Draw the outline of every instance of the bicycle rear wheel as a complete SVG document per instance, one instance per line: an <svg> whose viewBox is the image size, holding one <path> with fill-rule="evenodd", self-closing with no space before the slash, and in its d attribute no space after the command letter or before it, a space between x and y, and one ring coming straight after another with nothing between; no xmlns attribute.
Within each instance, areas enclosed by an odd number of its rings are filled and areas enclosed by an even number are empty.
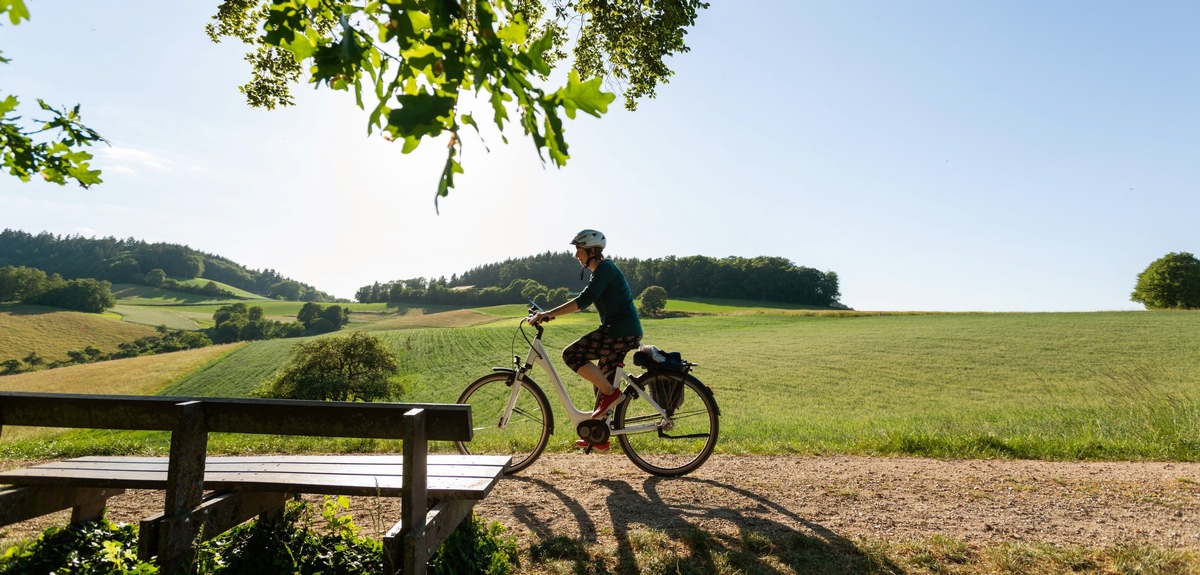
<svg viewBox="0 0 1200 575"><path fill-rule="evenodd" d="M701 466L714 450L719 434L719 411L711 391L698 380L690 375L645 374L637 384L667 411L674 425L671 429L660 429L616 435L625 454L638 467L654 475L672 477L687 474ZM657 423L662 417L644 398L628 399L616 407L613 426L614 432L631 427Z"/></svg>
<svg viewBox="0 0 1200 575"><path fill-rule="evenodd" d="M551 431L553 417L547 399L539 387L529 380L515 382L515 374L510 372L497 372L480 378L468 386L458 399L457 403L471 405L474 428L474 438L469 442L455 442L459 452L463 454L502 455L511 456L512 460L505 470L509 474L516 473L532 464L546 447ZM505 426L501 427L502 419L512 394L514 384L520 385L515 406Z"/></svg>

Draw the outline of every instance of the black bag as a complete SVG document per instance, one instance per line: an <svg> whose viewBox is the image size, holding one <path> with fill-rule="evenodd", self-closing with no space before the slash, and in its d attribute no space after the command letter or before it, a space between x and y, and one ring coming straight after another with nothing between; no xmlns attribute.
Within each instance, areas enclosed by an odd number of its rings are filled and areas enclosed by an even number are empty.
<svg viewBox="0 0 1200 575"><path fill-rule="evenodd" d="M655 402L665 409L670 416L682 405L684 394L683 376L689 371L690 366L681 356L680 352L664 352L653 346L643 346L634 355L634 364L646 369L653 374L659 374L665 376L654 379L646 390Z"/></svg>
<svg viewBox="0 0 1200 575"><path fill-rule="evenodd" d="M653 346L644 346L634 354L634 364L653 372L686 373L689 369L689 365L681 356L680 352L664 352Z"/></svg>

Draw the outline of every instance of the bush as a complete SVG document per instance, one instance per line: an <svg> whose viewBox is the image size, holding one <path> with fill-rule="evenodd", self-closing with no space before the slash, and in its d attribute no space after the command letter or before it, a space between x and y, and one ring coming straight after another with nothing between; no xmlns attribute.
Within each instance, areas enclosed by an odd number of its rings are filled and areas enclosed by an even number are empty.
<svg viewBox="0 0 1200 575"><path fill-rule="evenodd" d="M1147 309L1200 309L1200 261L1190 253L1184 252L1176 253L1172 252L1153 262L1138 276L1136 287L1131 296L1132 301L1144 304Z"/></svg>
<svg viewBox="0 0 1200 575"><path fill-rule="evenodd" d="M326 499L320 510L322 525L314 519L313 506L300 502L288 503L280 520L251 522L237 527L199 546L194 564L188 572L198 575L257 575L279 573L302 575L356 575L382 572L383 554L381 542L361 535L347 509L349 501L344 497ZM38 539L11 547L0 559L0 575L153 575L161 573L157 566L136 560L138 544L136 527L101 520L46 530ZM457 527L429 561L429 573L436 575L466 574L507 575L515 571L518 548L514 539L502 536L506 528L496 522L488 523L473 515Z"/></svg>
<svg viewBox="0 0 1200 575"><path fill-rule="evenodd" d="M659 286L650 286L645 289L639 297L641 304L639 308L639 314L649 316L661 315L665 311L665 307L667 300L667 293L665 289Z"/></svg>
<svg viewBox="0 0 1200 575"><path fill-rule="evenodd" d="M50 527L35 540L12 547L0 558L0 575L142 575L158 574L159 570L156 566L136 560L138 546L136 527L127 524L117 525L107 519L70 525L65 528Z"/></svg>
<svg viewBox="0 0 1200 575"><path fill-rule="evenodd" d="M400 396L400 385L389 381L390 376L399 371L396 359L379 338L358 331L349 336L320 338L300 343L294 347L291 361L280 374L255 394L266 397L293 399L346 401L372 401L389 399Z"/></svg>

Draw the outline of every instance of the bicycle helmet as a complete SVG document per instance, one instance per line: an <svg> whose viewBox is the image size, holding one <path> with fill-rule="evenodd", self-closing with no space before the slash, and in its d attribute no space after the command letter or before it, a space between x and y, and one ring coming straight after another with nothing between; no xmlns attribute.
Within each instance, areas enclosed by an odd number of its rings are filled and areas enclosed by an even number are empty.
<svg viewBox="0 0 1200 575"><path fill-rule="evenodd" d="M578 233L570 243L570 244L578 247L582 247L586 249L595 248L599 248L603 249L606 245L606 239L603 233L596 230L588 229L584 229Z"/></svg>

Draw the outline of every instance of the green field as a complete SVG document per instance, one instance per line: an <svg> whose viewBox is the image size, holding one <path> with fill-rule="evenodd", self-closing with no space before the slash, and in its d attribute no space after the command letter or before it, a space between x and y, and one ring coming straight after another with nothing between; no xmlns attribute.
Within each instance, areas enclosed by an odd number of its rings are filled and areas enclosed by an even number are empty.
<svg viewBox="0 0 1200 575"><path fill-rule="evenodd" d="M1145 459L1194 461L1200 459L1200 364L1200 312L1130 312L997 314L791 315L783 312L645 319L646 343L677 351L700 366L693 372L713 389L722 409L722 436L717 453L810 454L873 454L959 457L1108 460ZM406 401L452 402L470 381L526 352L512 318L476 327L372 331L398 354ZM287 361L287 351L297 340L251 342L197 371L179 378L160 392L171 395L243 396L257 388ZM548 325L545 342L559 370L566 373L557 351L593 327L595 315L584 313L562 318ZM590 403L589 387L574 374L566 374L567 386L578 404ZM567 450L573 438L559 408L560 422L551 450ZM533 376L557 405L544 373ZM496 315L520 313L516 307L487 310Z"/></svg>

